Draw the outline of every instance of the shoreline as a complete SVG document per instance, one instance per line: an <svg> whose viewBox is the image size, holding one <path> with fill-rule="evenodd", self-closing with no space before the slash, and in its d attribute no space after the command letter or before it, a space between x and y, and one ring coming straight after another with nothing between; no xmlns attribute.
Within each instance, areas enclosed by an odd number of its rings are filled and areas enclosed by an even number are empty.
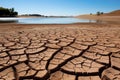
<svg viewBox="0 0 120 80"><path fill-rule="evenodd" d="M86 19L97 20L111 22L115 22L120 23L120 16L106 16L102 15L98 16L94 15L82 15L78 16L75 16L75 18L82 19Z"/></svg>
<svg viewBox="0 0 120 80"><path fill-rule="evenodd" d="M49 28L47 29L58 28L62 28L60 27L65 28L82 28L85 29L83 28L88 29L92 29L90 28L95 29L103 28L101 29L108 28L120 28L120 24L118 23L119 24L113 23L81 23L67 24L23 24L9 23L4 23L0 24L0 32L4 32L15 31L25 30L40 29L45 29Z"/></svg>

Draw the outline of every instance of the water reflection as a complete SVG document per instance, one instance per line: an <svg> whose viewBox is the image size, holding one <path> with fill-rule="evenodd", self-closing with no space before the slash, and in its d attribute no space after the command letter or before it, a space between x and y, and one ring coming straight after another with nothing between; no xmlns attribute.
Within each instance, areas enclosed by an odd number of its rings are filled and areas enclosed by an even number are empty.
<svg viewBox="0 0 120 80"><path fill-rule="evenodd" d="M95 23L100 21L91 20L87 19L83 19L71 18L49 18L41 17L39 18L0 18L0 22L3 23L9 23L13 22L16 23L14 22L21 24L66 24L79 23Z"/></svg>
<svg viewBox="0 0 120 80"><path fill-rule="evenodd" d="M104 21L100 20L96 20L96 23L102 23Z"/></svg>
<svg viewBox="0 0 120 80"><path fill-rule="evenodd" d="M20 21L16 20L0 20L0 23L18 23Z"/></svg>

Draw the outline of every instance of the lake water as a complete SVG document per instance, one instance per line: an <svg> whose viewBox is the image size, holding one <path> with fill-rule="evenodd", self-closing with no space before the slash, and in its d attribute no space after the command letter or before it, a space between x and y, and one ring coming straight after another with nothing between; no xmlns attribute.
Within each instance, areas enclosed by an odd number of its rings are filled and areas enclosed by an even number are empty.
<svg viewBox="0 0 120 80"><path fill-rule="evenodd" d="M42 17L44 18L41 17L39 18L0 18L0 22L10 22L8 21L13 22L15 22L21 24L66 24L79 23L94 23L97 21L93 20L82 19L72 18L48 18Z"/></svg>

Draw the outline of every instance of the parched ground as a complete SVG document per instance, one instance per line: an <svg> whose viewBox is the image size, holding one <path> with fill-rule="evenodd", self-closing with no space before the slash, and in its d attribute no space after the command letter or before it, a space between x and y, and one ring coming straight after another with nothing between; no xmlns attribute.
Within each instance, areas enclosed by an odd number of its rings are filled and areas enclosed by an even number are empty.
<svg viewBox="0 0 120 80"><path fill-rule="evenodd" d="M120 80L120 25L104 24L83 24L61 25L15 25L11 24L9 25L0 25L0 80Z"/></svg>

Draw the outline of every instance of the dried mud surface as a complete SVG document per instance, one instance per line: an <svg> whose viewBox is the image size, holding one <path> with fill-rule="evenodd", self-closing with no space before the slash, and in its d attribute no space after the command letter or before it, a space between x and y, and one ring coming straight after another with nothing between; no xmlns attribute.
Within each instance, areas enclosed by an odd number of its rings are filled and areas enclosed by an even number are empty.
<svg viewBox="0 0 120 80"><path fill-rule="evenodd" d="M97 26L95 27L84 27L87 26L91 26L89 25L79 25L79 24L75 26L84 26L82 27L75 27L68 25L68 27L49 27L50 25L46 28L39 27L35 27L29 30L25 29L9 31L10 32L2 32L1 30L0 37L0 80L120 80L120 28L118 24L118 27L105 27L108 26L113 26L111 25L100 25L102 27L97 27L98 25L90 25L93 26Z"/></svg>

